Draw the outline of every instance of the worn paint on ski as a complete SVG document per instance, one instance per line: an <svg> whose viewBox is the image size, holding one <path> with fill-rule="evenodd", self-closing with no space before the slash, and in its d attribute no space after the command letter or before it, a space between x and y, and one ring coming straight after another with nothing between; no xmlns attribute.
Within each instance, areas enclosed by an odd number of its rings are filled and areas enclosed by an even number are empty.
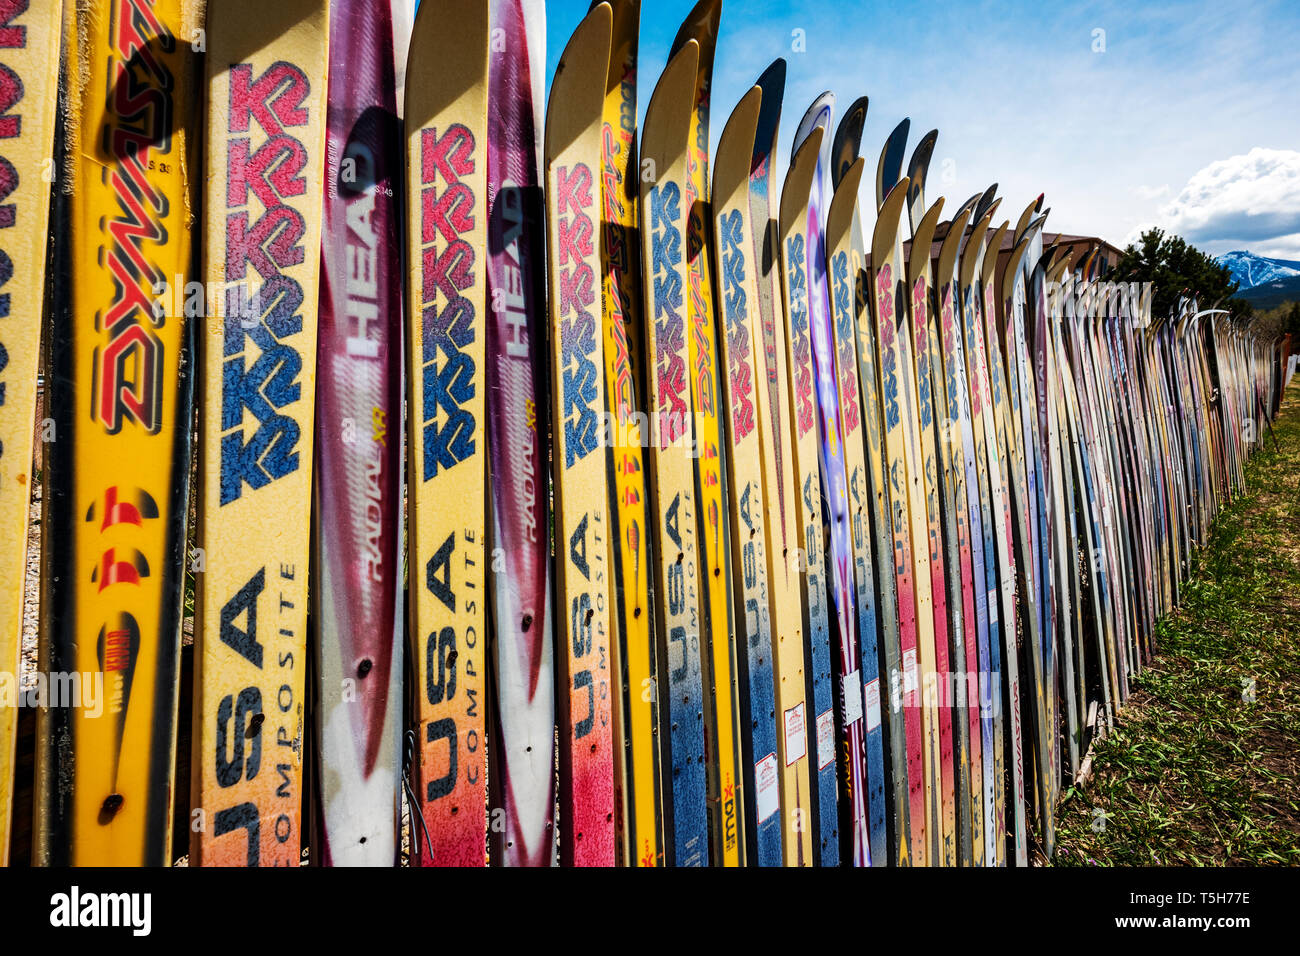
<svg viewBox="0 0 1300 956"><path fill-rule="evenodd" d="M205 565L196 585L193 798L207 825L191 836L191 863L203 865L298 865L301 847L300 820L305 685L310 516L319 280L329 14L325 3L302 0L270 9L255 3L223 3L208 18L208 152L204 276L210 289L225 289L225 317L208 321L201 340L202 395L199 521ZM256 18L273 42L254 50L245 45L247 24ZM262 175L267 160L278 157L281 164L272 175Z"/></svg>
<svg viewBox="0 0 1300 956"><path fill-rule="evenodd" d="M783 292L789 331L787 346L787 399L790 404L793 432L791 448L796 481L795 511L802 536L803 611L807 659L806 687L812 713L811 721L801 714L785 715L787 738L802 733L816 762L817 783L813 805L813 829L818 841L817 858L821 866L836 866L839 862L839 836L834 734L834 696L830 654L830 639L817 440L817 417L809 307L807 227L809 199L824 130L818 126L805 139L787 173L782 193L780 227Z"/></svg>
<svg viewBox="0 0 1300 956"><path fill-rule="evenodd" d="M706 697L705 718L710 827L710 852L713 865L735 866L744 864L742 825L744 819L743 758L737 731L740 725L740 699L731 588L732 571L728 525L728 492L722 419L718 410L720 366L717 353L717 321L713 296L712 227L709 199L709 121L714 51L722 0L699 0L679 30L672 48L674 53L691 38L700 45L688 141L685 198L688 208L686 251L688 265L687 310L689 370L696 449L695 464L701 583L707 624L702 648Z"/></svg>
<svg viewBox="0 0 1300 956"><path fill-rule="evenodd" d="M545 10L542 0L493 0L489 23L502 42L489 46L487 173L488 216L487 295L493 306L487 313L487 437L492 549L500 560L490 565L492 640L490 697L493 709L489 799L501 822L489 830L491 861L505 866L549 866L555 861L555 743L554 622L547 471L550 454L545 410L549 405L547 344L549 340L545 279L545 209L541 178L542 94L545 65Z"/></svg>
<svg viewBox="0 0 1300 956"><path fill-rule="evenodd" d="M772 652L775 669L775 695L784 859L787 866L813 866L811 827L806 825L811 798L806 737L801 730L806 722L805 667L798 526L794 500L797 492L789 442L793 426L787 392L787 322L780 284L779 231L771 205L774 152L785 79L785 60L777 59L757 80L762 96L749 175L757 299L756 318L762 348L754 351L763 362L754 392L759 421L765 513L772 519L767 522L767 572L771 590ZM794 725L801 729L792 737L787 731Z"/></svg>
<svg viewBox="0 0 1300 956"><path fill-rule="evenodd" d="M704 866L709 859L703 714L705 703L701 671L699 565L696 537L695 492L685 296L690 280L685 256L687 153L699 45L691 39L668 63L647 108L641 157L657 171L657 178L640 178L641 252L646 313L644 350L649 397L651 510L654 515L655 586L664 612L656 618L661 658L668 675L659 697L667 700L668 747L665 793L671 788L670 815L665 822L665 844L672 849L668 861L677 866Z"/></svg>
<svg viewBox="0 0 1300 956"><path fill-rule="evenodd" d="M192 324L185 320L184 288L191 266L197 76L187 37L198 22L195 6L175 0L155 4L132 0L109 6L64 5L65 154L55 216L55 315L51 326L46 398L56 440L45 445L40 674L75 673L94 685L104 710L74 704L40 709L37 719L35 862L41 865L169 865L192 404ZM45 202L46 184L31 169L32 201ZM42 288L23 307L40 309Z"/></svg>
<svg viewBox="0 0 1300 956"><path fill-rule="evenodd" d="M22 636L28 532L38 360L42 331L49 201L47 175L52 161L59 68L61 0L39 0L33 5L11 5L4 30L0 30L0 64L10 81L6 118L0 125L0 165L8 174L5 204L0 210L0 261L7 269L0 284L5 304L0 324L0 467L0 539L7 543L0 551L0 580L6 583L0 597L0 678L17 694ZM8 866L10 818L14 787L18 708L8 703L0 708L0 866Z"/></svg>
<svg viewBox="0 0 1300 956"><path fill-rule="evenodd" d="M756 391L765 386L766 356L756 335L757 275L749 173L763 90L756 86L744 96L729 120L720 139L713 180L714 238L719 257L720 299L723 322L720 338L725 369L722 379L727 429L731 551L740 558L731 583L738 614L739 640L743 640L744 654L741 670L741 740L744 758L746 860L761 866L782 865L780 790L767 546L768 516L765 509L760 426Z"/></svg>
<svg viewBox="0 0 1300 956"><path fill-rule="evenodd" d="M312 584L316 767L313 771L313 862L322 865L396 865L399 851L402 706L401 513L402 474L401 381L402 369L400 196L404 161L393 90L392 22L387 9L371 10L355 0L333 0L321 252L321 286L316 401Z"/></svg>
<svg viewBox="0 0 1300 956"><path fill-rule="evenodd" d="M851 556L857 600L856 637L862 674L851 688L848 674L843 677L846 714L855 706L861 712L867 770L866 804L869 841L863 864L884 866L886 851L885 779L876 597L876 564L869 527L870 492L862 422L865 392L860 385L856 327L857 280L853 261L853 229L857 215L857 192L866 162L856 159L836 188L827 220L828 263L835 330L835 373L840 395L840 416L848 493L847 518L850 524ZM874 386L869 394L874 401Z"/></svg>
<svg viewBox="0 0 1300 956"><path fill-rule="evenodd" d="M617 425L608 453L611 526L611 571L614 588L611 648L621 664L622 725L616 728L616 758L621 862L627 865L658 866L664 863L662 750L659 732L661 669L655 642L655 607L651 597L650 532L644 446L645 355L641 354L642 322L636 132L636 79L640 0L613 0L611 50L602 135L602 291L604 299L604 348L607 403Z"/></svg>
<svg viewBox="0 0 1300 956"><path fill-rule="evenodd" d="M488 136L487 104L490 7L488 0L451 0L419 9L413 28L405 91L407 185L408 483L408 574L412 587L408 601L417 752L411 773L424 823L413 819L421 850L411 858L417 865L484 866L487 822L484 755L487 618L486 479L488 452L485 411L487 318Z"/></svg>
<svg viewBox="0 0 1300 956"><path fill-rule="evenodd" d="M575 30L558 64L547 109L545 149L548 227L554 453L553 460L554 530L557 554L558 650L559 812L564 824L560 858L566 865L613 866L615 853L611 633L608 567L608 487L604 457L603 302L598 279L601 266L597 230L600 214L601 137L612 18L610 6L597 4Z"/></svg>

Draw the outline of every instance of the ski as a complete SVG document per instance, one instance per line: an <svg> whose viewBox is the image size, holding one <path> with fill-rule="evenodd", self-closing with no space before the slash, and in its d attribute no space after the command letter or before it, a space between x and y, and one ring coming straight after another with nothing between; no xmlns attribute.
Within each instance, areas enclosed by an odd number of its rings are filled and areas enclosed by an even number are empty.
<svg viewBox="0 0 1300 956"><path fill-rule="evenodd" d="M764 500L764 481L756 391L766 379L766 358L756 338L753 309L758 297L749 171L762 102L762 87L754 86L742 98L724 128L719 144L713 178L714 239L719 259L719 297L723 319L720 338L725 371L722 377L726 428L731 540L731 553L740 557L732 583L739 621L738 645L743 640L740 729L743 748L743 791L750 796L744 803L745 860L760 866L782 865L780 786L767 551L768 521Z"/></svg>
<svg viewBox="0 0 1300 956"><path fill-rule="evenodd" d="M555 862L555 676L553 642L555 616L549 535L551 516L547 493L550 452L545 410L550 404L547 349L549 336L545 281L545 208L541 178L542 92L545 64L545 9L541 0L494 0L488 16L491 33L502 41L489 46L487 144L487 296L492 305L487 318L487 427L492 563L489 571L491 638L489 699L492 703L489 799L502 824L489 828L489 855L494 865L547 867Z"/></svg>
<svg viewBox="0 0 1300 956"><path fill-rule="evenodd" d="M856 586L849 493L840 402L840 380L836 366L838 355L829 281L826 231L831 169L833 95L825 92L813 102L796 131L793 147L797 148L815 128L822 131L821 147L811 183L805 230L805 255L809 320L816 396L820 485L823 515L829 528L826 586L833 605L836 640L832 672L836 717L832 730L842 797L840 811L843 854L857 866L870 866L870 839L867 806L868 787Z"/></svg>
<svg viewBox="0 0 1300 956"><path fill-rule="evenodd" d="M325 3L302 0L267 10L250 3L224 3L208 17L207 227L203 273L209 289L224 290L224 309L201 336L202 404L198 543L206 564L196 583L192 800L207 825L191 829L191 865L298 866L303 845L300 820L306 685L309 542L321 244L320 211L325 161L329 9ZM255 16L273 42L252 50L244 41L246 24ZM278 242L262 246L255 237L273 235Z"/></svg>
<svg viewBox="0 0 1300 956"><path fill-rule="evenodd" d="M1007 444L1008 383L998 339L993 275L1003 230L995 230L989 242L988 226L1000 202L991 201L977 224L982 244L977 243L970 280L979 279L978 301L980 318L971 337L981 355L976 358L977 371L982 359L984 371L981 381L988 381L985 433L985 455L988 462L996 561L999 568L1000 621L1003 641L1001 661L1005 694L999 693L993 702L1005 716L1005 733L998 736L1009 744L1012 807L1008 826L1005 805L994 821L997 860L1004 864L1007 845L1007 829L1011 830L1017 867L1028 865L1025 823L1024 751L1020 683L1021 656L1017 625L1017 584L1013 524L1011 516L1013 462ZM1003 774L998 772L995 799L1004 795ZM1005 746L995 753L1007 760Z"/></svg>
<svg viewBox="0 0 1300 956"><path fill-rule="evenodd" d="M655 590L662 598L664 612L656 618L660 654L666 671L666 685L656 692L669 705L660 717L669 726L665 792L672 790L664 826L667 863L678 866L704 866L709 856L703 713L705 706L701 666L701 609L696 528L696 503L689 388L685 292L690 286L685 246L688 139L697 80L698 43L689 39L669 61L653 93L646 113L640 165L654 174L640 177L641 251L646 318L644 330L650 437L650 499L654 518Z"/></svg>
<svg viewBox="0 0 1300 956"><path fill-rule="evenodd" d="M869 811L873 819L873 864L883 866L899 859L901 844L908 839L909 821L908 753L903 709L899 615L894 575L883 570L893 553L892 525L885 470L876 330L872 318L873 290L860 214L855 204L852 218L849 253L854 285L854 326L850 331L857 336L856 356L859 366L867 486L863 492L871 525L874 567L882 569L877 576L880 627L875 666L885 685L871 686L865 644L863 651L864 663L865 709L870 725L875 706L880 708L888 744L882 757L888 760L887 788L881 809L887 818L884 846L876 847L875 804L869 799ZM837 130L833 152L833 176L843 177L859 153L867 103L864 98L851 106ZM868 733L869 759L872 750ZM888 704L881 702L887 693Z"/></svg>
<svg viewBox="0 0 1300 956"><path fill-rule="evenodd" d="M547 108L545 146L551 323L551 387L554 394L552 432L555 437L552 471L557 562L558 644L559 812L563 830L560 842L563 865L611 866L615 863L613 701L608 566L608 487L604 457L603 300L599 293L600 254L594 224L599 221L603 113L612 21L611 7L604 3L595 6L575 30L559 61Z"/></svg>
<svg viewBox="0 0 1300 956"><path fill-rule="evenodd" d="M198 6L179 0L128 0L111 6L64 4L62 161L54 215L54 309L46 374L49 427L43 496L42 613L38 671L43 674L77 674L96 685L103 710L87 697L38 710L34 860L37 865L170 865L193 393L192 373L193 311L185 308L191 271L197 76L190 35L200 26ZM44 202L45 183L29 174L37 205ZM58 24L53 12L37 12L50 31ZM34 222L23 231L42 243Z"/></svg>
<svg viewBox="0 0 1300 956"><path fill-rule="evenodd" d="M700 46L688 141L685 198L688 208L686 240L688 283L686 293L689 369L696 450L695 471L701 580L706 623L702 647L706 698L705 715L711 862L722 867L744 865L744 838L740 828L744 819L743 758L737 734L740 723L740 699L731 585L732 571L728 525L727 451L718 407L720 367L717 351L717 320L714 307L712 225L709 209L709 123L714 53L722 0L699 0L679 29L671 51L676 52L691 38Z"/></svg>
<svg viewBox="0 0 1300 956"><path fill-rule="evenodd" d="M50 191L59 69L59 42L63 12L60 0L39 0L34 4L11 5L0 34L0 71L9 81L10 101L0 128L0 167L7 172L5 205L0 210L0 288L4 297L0 328L0 486L0 538L8 544L0 552L0 580L6 583L0 598L0 681L6 684L6 697L16 697L20 672L29 513L32 494L34 422L44 303ZM19 709L13 705L0 706L0 867L8 866Z"/></svg>
<svg viewBox="0 0 1300 956"><path fill-rule="evenodd" d="M917 221L908 257L907 276L916 372L919 454L916 464L923 479L918 492L925 497L926 537L914 537L914 543L924 539L932 592L933 636L929 643L920 645L922 673L927 676L922 688L929 722L937 726L937 733L927 733L926 763L931 784L927 813L934 824L927 831L930 863L955 866L955 810L952 739L952 716L947 691L949 670L950 620L947 597L940 465L937 461L936 416L947 407L937 392L943 387L933 370L939 346L931 300L932 284L931 245L943 204L941 197ZM918 176L909 176L909 190L917 205L923 205L924 171L914 160L913 167ZM928 152L933 148L934 134L928 134L917 148Z"/></svg>
<svg viewBox="0 0 1300 956"><path fill-rule="evenodd" d="M840 865L835 730L835 710L827 601L828 592L824 554L814 370L810 325L808 227L811 198L824 130L816 125L804 140L791 163L783 186L779 221L783 296L788 323L787 358L787 392L794 432L790 445L796 479L795 512L801 533L802 552L797 554L803 575L803 619L806 655L806 694L813 713L811 722L802 714L786 715L786 735L803 734L816 765L817 783L813 793L811 826L820 844L816 857L821 866Z"/></svg>
<svg viewBox="0 0 1300 956"><path fill-rule="evenodd" d="M485 422L488 252L488 60L491 4L486 0L446 0L417 11L407 63L405 105L407 207L406 269L408 465L408 577L413 586L408 600L415 750L411 776L418 803L412 807L413 865L482 866L486 863L485 718L487 551Z"/></svg>
<svg viewBox="0 0 1300 956"><path fill-rule="evenodd" d="M847 512L857 607L856 636L861 675L854 680L852 672L845 673L843 694L846 717L851 717L856 707L861 714L866 764L867 843L862 849L861 865L884 865L886 858L885 765L878 655L879 643L876 598L876 561L869 532L869 489L862 421L864 390L860 387L856 329L857 271L861 266L860 259L855 262L854 233L857 222L857 194L866 162L859 158L840 177L827 216L827 258L834 318L835 376L839 391L844 464L848 495ZM869 392L874 401L874 387Z"/></svg>
<svg viewBox="0 0 1300 956"><path fill-rule="evenodd" d="M330 66L327 108L316 396L312 582L315 746L313 864L395 866L399 854L403 657L400 593L402 460L401 397L402 351L400 268L401 244L399 213L403 161L394 94L393 31L388 9L372 10L353 0L333 0L330 10Z"/></svg>
<svg viewBox="0 0 1300 956"><path fill-rule="evenodd" d="M873 236L870 273L880 361L878 371L883 430L883 473L887 475L892 541L891 550L898 606L902 711L906 730L908 782L908 833L899 833L896 862L900 865L924 865L925 799L921 761L921 719L917 673L917 615L909 503L912 492L908 478L907 447L900 396L899 367L904 359L897 326L899 310L907 309L905 284L897 243L900 215L907 196L906 178L897 181L880 207Z"/></svg>
<svg viewBox="0 0 1300 956"><path fill-rule="evenodd" d="M646 478L644 400L646 355L641 355L642 321L637 203L639 177L636 136L636 79L640 0L614 0L609 74L607 80L602 137L601 218L602 286L604 305L605 390L615 426L608 464L614 539L610 547L612 580L616 588L613 618L616 638L610 644L619 661L622 725L615 732L619 746L616 759L621 863L656 867L664 863L663 834L662 748L659 735L661 668L655 641L655 607L651 596L648 497Z"/></svg>
<svg viewBox="0 0 1300 956"><path fill-rule="evenodd" d="M767 524L767 574L771 590L770 607L777 729L777 751L784 858L786 866L813 866L811 827L806 825L812 804L806 736L805 657L803 641L802 586L798 558L800 534L795 513L796 484L789 440L793 427L787 390L787 325L780 279L779 250L780 234L773 207L773 162L786 74L786 61L777 58L755 83L762 92L749 175L749 209L753 226L753 261L756 283L756 322L761 335L761 349L755 348L755 361L763 360L754 394L759 421L765 513L772 519ZM770 757L765 768L755 770L760 775L772 768Z"/></svg>
<svg viewBox="0 0 1300 956"><path fill-rule="evenodd" d="M967 202L950 221L935 268L934 282L939 334L939 380L944 393L945 426L938 430L940 452L946 477L948 565L946 571L953 621L952 654L954 677L952 687L956 861L963 866L973 865L978 804L972 802L972 774L979 743L978 708L978 660L979 620L976 613L975 592L983 571L982 534L977 538L972 529L982 528L966 358L956 307L959 297L957 257L972 210Z"/></svg>

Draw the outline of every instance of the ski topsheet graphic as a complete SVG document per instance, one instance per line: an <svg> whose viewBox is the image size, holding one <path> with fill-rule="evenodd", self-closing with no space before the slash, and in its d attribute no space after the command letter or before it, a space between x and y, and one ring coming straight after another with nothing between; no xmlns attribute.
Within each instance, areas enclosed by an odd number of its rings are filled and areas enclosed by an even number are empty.
<svg viewBox="0 0 1300 956"><path fill-rule="evenodd" d="M609 456L611 584L613 601L611 650L616 656L622 709L616 712L616 760L621 863L653 867L663 864L663 788L659 687L663 686L654 625L656 610L651 594L650 526L645 449L647 427L642 411L646 388L646 357L642 352L642 308L638 214L639 172L636 147L636 80L640 0L614 0L609 71L603 117L600 239L604 309L605 389L615 428Z"/></svg>
<svg viewBox="0 0 1300 956"><path fill-rule="evenodd" d="M607 473L604 459L603 298L599 288L600 256L596 226L600 217L601 133L612 19L611 7L603 2L592 9L575 31L558 64L547 112L545 153L548 220L554 448L553 463L558 616L557 645L561 859L568 865L611 866L615 863L613 698L616 688L610 653L609 527Z"/></svg>
<svg viewBox="0 0 1300 956"><path fill-rule="evenodd" d="M731 549L738 558L732 583L734 600L743 613L737 616L737 644L744 647L741 690L741 720L744 766L746 860L761 866L781 866L780 769L777 747L767 544L768 518L765 508L760 424L755 391L765 386L767 358L756 332L757 275L749 172L762 98L762 88L755 86L742 98L724 129L719 145L713 180L714 239L718 253L725 422L727 427Z"/></svg>
<svg viewBox="0 0 1300 956"><path fill-rule="evenodd" d="M781 266L785 311L788 321L786 397L790 404L793 431L790 444L796 481L795 510L801 537L793 550L803 577L803 618L807 656L806 687L810 714L784 715L786 737L802 736L816 768L813 827L818 842L817 859L821 866L836 866L840 862L835 747L835 714L830 652L830 633L821 503L814 360L810 325L808 243L809 198L820 153L823 129L815 126L794 156L783 187L780 220Z"/></svg>
<svg viewBox="0 0 1300 956"><path fill-rule="evenodd" d="M137 0L110 5L66 5L64 26L66 125L56 213L56 295L47 378L55 441L47 443L39 671L45 674L75 674L103 689L97 704L85 696L38 713L35 861L43 865L166 865L170 858L182 592L192 415L191 336L184 295L192 264L193 158L197 79L189 39L198 22L194 5ZM28 178L33 205L46 201L39 172L14 169ZM33 42L47 43L56 18L45 11L41 30L26 30ZM22 230L39 242L34 220ZM11 310L24 299L7 290ZM31 76L34 107L41 83ZM39 307L40 289L26 307Z"/></svg>
<svg viewBox="0 0 1300 956"><path fill-rule="evenodd" d="M486 479L488 448L485 413L487 320L488 146L487 95L490 3L486 0L447 0L418 10L407 63L405 116L407 159L406 311L408 331L408 575L416 755L411 781L420 805L411 812L420 852L411 856L418 865L485 865L486 807L484 674L486 666Z"/></svg>
<svg viewBox="0 0 1300 956"><path fill-rule="evenodd" d="M297 865L300 859L310 515L321 237L329 12L320 0L300 0L267 10L252 2L224 3L208 19L207 185L204 277L210 287L224 292L224 314L208 318L200 340L202 388L199 531L195 538L206 565L197 577L192 799L204 825L191 830L191 862L200 865ZM253 18L265 28L266 46L249 43L246 27Z"/></svg>
<svg viewBox="0 0 1300 956"><path fill-rule="evenodd" d="M863 395L875 399L874 381L868 393L861 389L857 351L856 308L858 263L854 263L853 232L857 215L857 192L866 163L858 158L843 175L829 210L827 228L828 265L835 334L835 373L840 395L840 408L848 498L845 519L849 525L852 567L857 600L856 636L860 658L861 676L854 682L846 673L843 693L846 715L857 704L849 695L860 695L867 766L866 809L869 841L860 864L885 865L885 791L881 688L879 679L875 557L869 517L870 484L867 471L863 422Z"/></svg>
<svg viewBox="0 0 1300 956"><path fill-rule="evenodd" d="M403 664L401 590L402 368L400 195L404 162L393 89L392 25L388 9L371 10L357 0L332 0L331 13L317 381L312 588L314 626L316 753L313 864L394 866L399 850Z"/></svg>
<svg viewBox="0 0 1300 956"><path fill-rule="evenodd" d="M661 603L656 621L664 673L657 697L668 705L660 720L669 726L665 792L671 789L670 813L665 821L665 845L675 866L704 866L709 860L703 712L705 706L701 667L701 617L692 424L688 371L686 292L690 285L685 254L687 154L699 45L689 39L670 60L653 93L646 114L640 166L651 173L640 178L641 253L646 317L644 326L651 471L651 512L654 517L655 590Z"/></svg>
<svg viewBox="0 0 1300 956"><path fill-rule="evenodd" d="M702 600L705 612L702 652L705 688L711 860L715 865L737 866L744 863L742 834L744 794L739 728L739 693L731 588L732 560L728 530L728 498L722 416L719 410L721 367L717 351L719 320L714 307L712 224L709 209L709 123L714 53L722 0L700 0L683 23L673 43L674 53L691 38L699 44L699 56L688 139L686 189L688 286L685 293L692 416L695 440L695 465Z"/></svg>
<svg viewBox="0 0 1300 956"><path fill-rule="evenodd" d="M760 439L767 535L767 574L771 591L770 606L775 695L776 739L780 791L782 840L786 866L813 866L814 860L810 822L811 800L808 751L804 731L806 720L804 625L802 613L802 576L798 558L801 536L795 508L796 482L789 444L793 426L787 394L787 327L780 266L780 234L773 204L773 164L785 78L786 61L778 59L761 75L756 85L762 91L749 176L749 209L752 220L753 264L757 297L754 307L755 355L763 357L754 391Z"/></svg>
<svg viewBox="0 0 1300 956"><path fill-rule="evenodd" d="M6 202L0 213L0 266L5 270L0 286L6 307L0 310L0 468L0 564L0 681L7 682L6 696L18 692L29 504L31 496L33 431L43 302L49 204L49 173L52 169L61 10L60 0L41 0L33 5L14 5L0 34L0 70L10 81L10 104L0 134L0 167L8 173ZM0 707L0 835L0 866L8 866L10 821L18 710L9 702Z"/></svg>
<svg viewBox="0 0 1300 956"><path fill-rule="evenodd" d="M545 210L541 178L542 94L545 59L545 12L543 0L493 0L490 23L502 42L490 45L488 75L488 301L494 306L487 311L487 411L492 534L491 597L493 736L489 793L494 811L503 813L502 825L489 829L493 864L550 866L555 860L554 803L554 741L555 705L552 592L547 471L549 464L548 318L545 285Z"/></svg>
<svg viewBox="0 0 1300 956"><path fill-rule="evenodd" d="M826 230L832 143L830 132L835 97L825 92L808 109L794 137L796 149L814 127L822 131L821 147L810 190L805 228L808 306L817 409L820 486L823 513L829 530L826 587L833 600L836 639L833 643L836 717L833 737L841 783L841 816L848 831L843 839L845 852L858 867L871 864L867 812L867 779L861 667L858 636L858 613L848 481L841 416L841 382L837 369L837 348L828 280Z"/></svg>

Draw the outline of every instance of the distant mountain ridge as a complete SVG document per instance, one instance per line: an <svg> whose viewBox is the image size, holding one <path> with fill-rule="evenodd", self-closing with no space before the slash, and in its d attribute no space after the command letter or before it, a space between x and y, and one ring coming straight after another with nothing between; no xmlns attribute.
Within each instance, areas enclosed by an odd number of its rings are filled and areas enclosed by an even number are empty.
<svg viewBox="0 0 1300 956"><path fill-rule="evenodd" d="M1232 277L1240 286L1239 294L1247 290L1300 276L1300 261L1277 259L1260 256L1245 250L1235 250L1216 258L1219 265L1227 267Z"/></svg>

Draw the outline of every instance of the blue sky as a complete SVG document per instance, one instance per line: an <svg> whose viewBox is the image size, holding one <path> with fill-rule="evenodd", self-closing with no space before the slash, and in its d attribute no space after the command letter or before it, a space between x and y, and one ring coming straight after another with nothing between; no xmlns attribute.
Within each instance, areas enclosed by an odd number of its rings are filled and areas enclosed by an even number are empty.
<svg viewBox="0 0 1300 956"><path fill-rule="evenodd" d="M863 147L871 169L887 133L905 116L912 118L912 142L931 127L940 130L928 193L946 195L948 209L996 181L1011 219L1036 193L1045 192L1052 211L1049 230L1098 235L1121 245L1147 225L1162 224L1215 254L1235 248L1300 259L1300 2L1082 2L1069 3L836 0L724 0L714 79L712 136L715 143L732 108L773 58L785 55L789 68L780 144L781 176L796 123L816 95L830 88L842 109L865 92L871 100ZM642 115L679 24L694 0L647 0L643 3L638 96ZM589 8L588 0L548 0L548 80L574 27ZM792 50L795 30L803 30L806 52Z"/></svg>

